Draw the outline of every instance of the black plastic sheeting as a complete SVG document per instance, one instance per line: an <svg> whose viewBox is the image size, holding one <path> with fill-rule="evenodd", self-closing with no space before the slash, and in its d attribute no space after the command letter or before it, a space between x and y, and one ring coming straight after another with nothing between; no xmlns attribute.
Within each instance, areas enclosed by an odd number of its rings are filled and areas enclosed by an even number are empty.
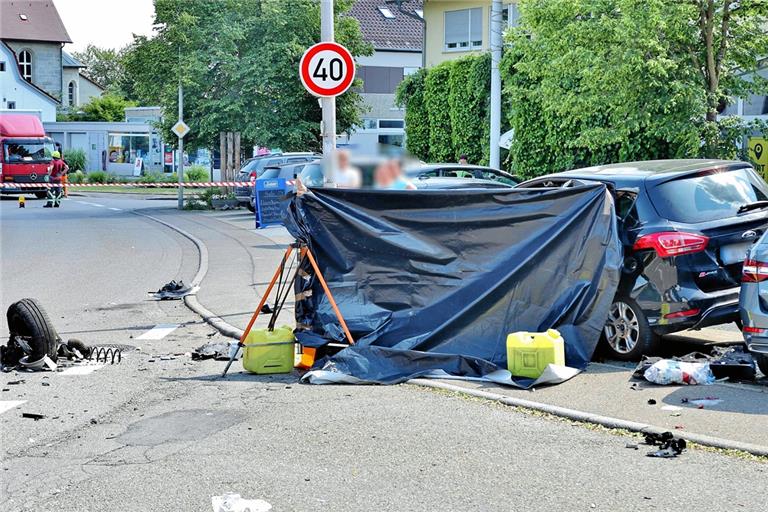
<svg viewBox="0 0 768 512"><path fill-rule="evenodd" d="M622 257L612 196L603 184L564 189L541 189L437 191L389 191L318 189L290 201L285 223L296 239L309 245L357 344L317 363L314 369L332 370L369 382L391 384L440 370L456 376L480 377L507 366L506 337L510 332L558 329L565 339L567 366L583 369L591 359L619 281ZM345 338L328 300L307 264L296 284L297 339L307 346L318 346L330 340L341 341ZM524 386L528 379L514 379Z"/></svg>

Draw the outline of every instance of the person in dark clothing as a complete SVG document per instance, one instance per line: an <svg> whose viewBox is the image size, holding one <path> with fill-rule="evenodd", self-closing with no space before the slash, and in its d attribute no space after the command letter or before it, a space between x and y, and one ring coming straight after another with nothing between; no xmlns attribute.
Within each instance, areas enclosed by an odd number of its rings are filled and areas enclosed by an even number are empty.
<svg viewBox="0 0 768 512"><path fill-rule="evenodd" d="M54 151L52 154L52 168L49 174L49 180L52 185L48 190L48 200L44 207L59 207L62 194L62 189L61 185L63 177L68 171L69 168L62 158L59 151Z"/></svg>

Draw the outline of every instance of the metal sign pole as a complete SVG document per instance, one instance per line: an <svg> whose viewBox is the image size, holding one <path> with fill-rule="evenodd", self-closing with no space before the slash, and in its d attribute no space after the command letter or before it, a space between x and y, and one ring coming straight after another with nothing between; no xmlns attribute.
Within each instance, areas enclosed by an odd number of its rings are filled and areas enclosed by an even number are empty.
<svg viewBox="0 0 768 512"><path fill-rule="evenodd" d="M323 154L326 160L332 155L336 147L336 97L326 97L321 99L322 106L323 148ZM320 6L321 12L321 40L324 42L334 42L334 23L333 0L321 0Z"/></svg>
<svg viewBox="0 0 768 512"><path fill-rule="evenodd" d="M184 172L183 143L183 137L179 135L179 151L177 171L178 175L177 177L178 181L178 209L183 210L184 196L183 186ZM178 92L178 115L179 121L183 121L183 88L180 81Z"/></svg>

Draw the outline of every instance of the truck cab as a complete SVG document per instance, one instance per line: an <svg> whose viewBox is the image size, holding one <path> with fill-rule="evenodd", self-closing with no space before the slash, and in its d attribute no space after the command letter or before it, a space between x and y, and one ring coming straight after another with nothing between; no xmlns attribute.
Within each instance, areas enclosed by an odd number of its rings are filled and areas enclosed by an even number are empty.
<svg viewBox="0 0 768 512"><path fill-rule="evenodd" d="M49 181L52 168L52 154L55 149L53 140L45 135L43 125L37 116L28 114L10 114L2 113L0 117L0 181L3 185L0 189L0 193L7 194L33 194L40 198L45 197L47 191L45 184Z"/></svg>

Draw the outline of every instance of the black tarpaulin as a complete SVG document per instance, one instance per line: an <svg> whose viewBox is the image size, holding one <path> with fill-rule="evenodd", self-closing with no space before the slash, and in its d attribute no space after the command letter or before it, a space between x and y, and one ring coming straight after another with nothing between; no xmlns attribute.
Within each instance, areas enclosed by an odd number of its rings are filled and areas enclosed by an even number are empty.
<svg viewBox="0 0 768 512"><path fill-rule="evenodd" d="M566 365L582 370L592 356L616 290L622 258L611 194L603 184L565 189L541 189L437 191L387 191L320 189L293 199L287 211L286 226L297 239L308 244L357 343L315 366L367 382L394 383L441 370L455 376L480 377L506 367L506 337L510 332L558 329L566 341ZM329 302L314 276L306 275L296 283L296 315L300 342L317 346L319 338L341 341L344 337Z"/></svg>

